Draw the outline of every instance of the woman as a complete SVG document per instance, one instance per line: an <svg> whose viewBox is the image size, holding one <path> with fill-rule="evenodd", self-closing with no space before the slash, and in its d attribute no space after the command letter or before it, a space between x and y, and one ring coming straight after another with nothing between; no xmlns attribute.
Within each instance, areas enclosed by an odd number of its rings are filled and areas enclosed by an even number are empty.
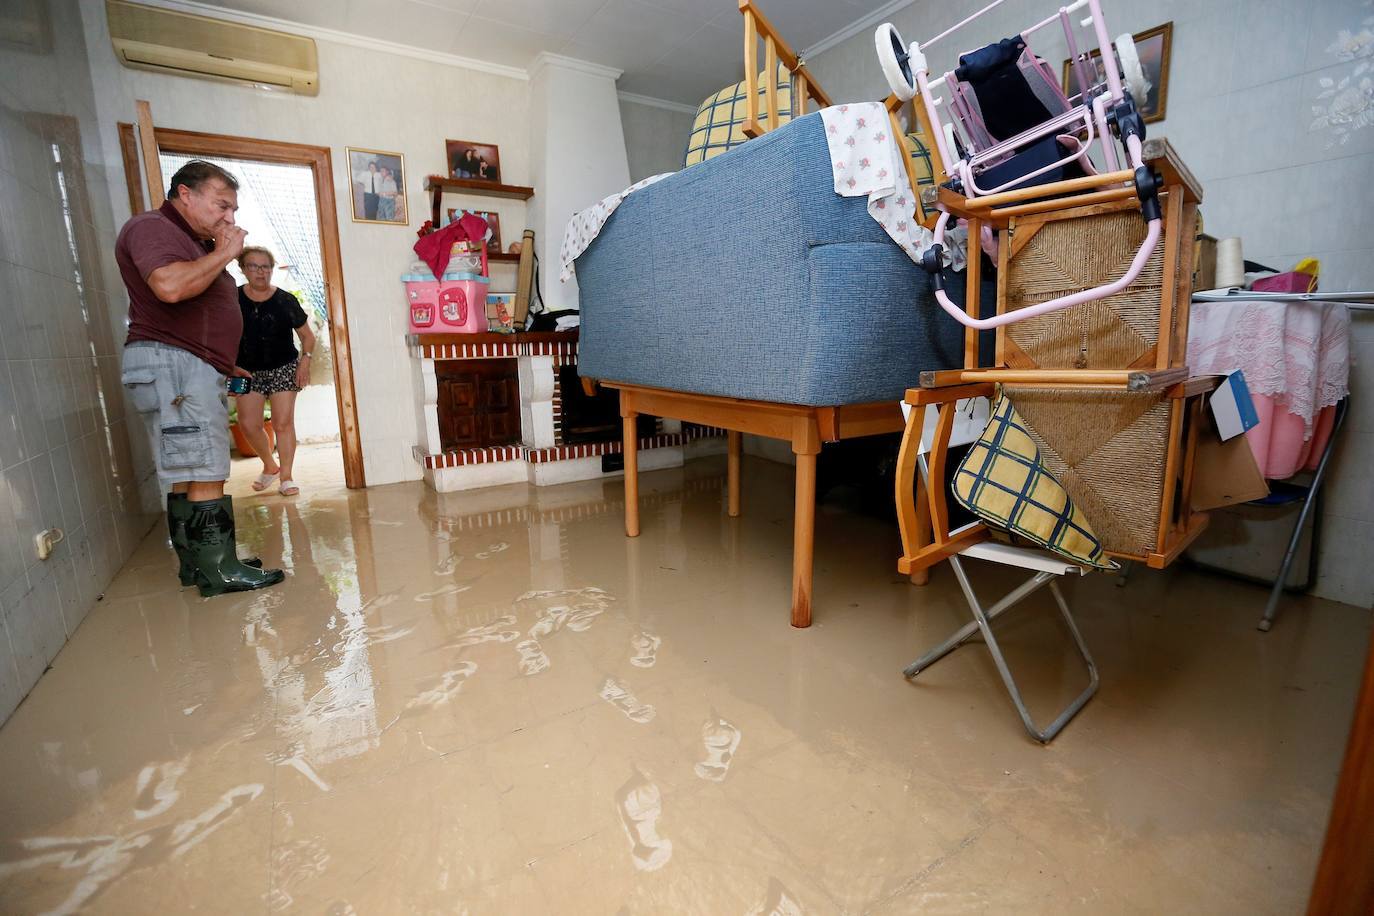
<svg viewBox="0 0 1374 916"><path fill-rule="evenodd" d="M381 170L382 178L380 194L381 198L377 216L379 220L391 221L397 219L396 206L398 187L392 171L384 166Z"/></svg>
<svg viewBox="0 0 1374 916"><path fill-rule="evenodd" d="M291 479L296 446L294 410L297 393L308 384L315 336L296 297L271 285L274 257L265 247L245 247L237 260L248 282L238 290L244 325L237 365L252 373L249 392L237 397L238 423L263 462L263 471L251 486L261 493L280 477L279 491L284 497L299 494L299 488ZM280 464L274 460L264 425L264 401L270 402ZM301 347L299 354L292 339L293 328L300 339Z"/></svg>

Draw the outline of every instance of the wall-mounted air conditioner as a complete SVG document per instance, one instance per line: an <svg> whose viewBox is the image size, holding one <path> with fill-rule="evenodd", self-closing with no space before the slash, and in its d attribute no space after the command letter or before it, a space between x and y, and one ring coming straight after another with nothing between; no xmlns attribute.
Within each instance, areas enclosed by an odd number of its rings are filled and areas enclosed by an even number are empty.
<svg viewBox="0 0 1374 916"><path fill-rule="evenodd" d="M249 83L311 96L318 94L317 50L313 40L276 31L117 0L106 0L109 28L116 55L127 66L172 74Z"/></svg>

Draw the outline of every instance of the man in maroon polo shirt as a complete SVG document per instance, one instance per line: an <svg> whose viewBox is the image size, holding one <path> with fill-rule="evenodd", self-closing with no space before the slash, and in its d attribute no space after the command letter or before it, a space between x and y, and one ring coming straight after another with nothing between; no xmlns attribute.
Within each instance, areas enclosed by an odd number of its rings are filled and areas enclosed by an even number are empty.
<svg viewBox="0 0 1374 916"><path fill-rule="evenodd" d="M160 483L170 491L167 504L169 533L179 556L182 585L196 584L203 596L262 588L283 580L281 570L262 570L257 560L241 561L237 558L232 502L223 492L230 466L226 376L249 374L233 365L243 327L235 283L224 267L241 252L246 233L235 225L238 181L213 163L196 160L185 164L171 179L167 200L159 209L135 216L122 227L116 245L116 260L130 300L128 337L125 346L122 380L133 406L147 425Z"/></svg>

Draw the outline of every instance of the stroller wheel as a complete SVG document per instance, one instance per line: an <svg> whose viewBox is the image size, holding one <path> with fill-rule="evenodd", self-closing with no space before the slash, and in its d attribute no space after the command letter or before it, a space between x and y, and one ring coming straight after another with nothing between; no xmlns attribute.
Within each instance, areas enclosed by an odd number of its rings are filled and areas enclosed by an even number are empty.
<svg viewBox="0 0 1374 916"><path fill-rule="evenodd" d="M882 70L889 85L898 98L904 101L910 100L916 93L916 82L911 65L911 56L908 52L897 29L890 23L884 23L875 30L875 46Z"/></svg>
<svg viewBox="0 0 1374 916"><path fill-rule="evenodd" d="M1143 108L1152 85L1146 77L1136 46L1131 35L1127 33L1116 38L1114 42L1126 85L1139 108Z"/></svg>

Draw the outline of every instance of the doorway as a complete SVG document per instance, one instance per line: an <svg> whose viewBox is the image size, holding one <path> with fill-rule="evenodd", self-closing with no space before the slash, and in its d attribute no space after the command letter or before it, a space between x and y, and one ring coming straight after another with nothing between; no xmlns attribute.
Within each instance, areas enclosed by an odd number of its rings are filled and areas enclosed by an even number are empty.
<svg viewBox="0 0 1374 916"><path fill-rule="evenodd" d="M297 293L313 325L329 333L317 333L318 349L327 351L327 360L317 360L312 383L297 400L297 425L302 435L327 442L337 435L337 451L332 447L302 443L301 458L313 448L342 452L343 481L350 490L366 487L357 414L337 224L330 150L322 147L161 128L154 130L162 174L169 177L184 161L198 157L222 165L241 179L241 208L257 225L256 234L281 246L268 245L289 270L274 272L274 285ZM145 208L136 172L128 168L131 205L137 213ZM272 203L289 194L296 212L295 218ZM134 134L131 123L119 125L126 151ZM311 391L317 382L331 383L332 396L322 388ZM240 281L235 264L229 270ZM333 402L333 422L327 417Z"/></svg>

